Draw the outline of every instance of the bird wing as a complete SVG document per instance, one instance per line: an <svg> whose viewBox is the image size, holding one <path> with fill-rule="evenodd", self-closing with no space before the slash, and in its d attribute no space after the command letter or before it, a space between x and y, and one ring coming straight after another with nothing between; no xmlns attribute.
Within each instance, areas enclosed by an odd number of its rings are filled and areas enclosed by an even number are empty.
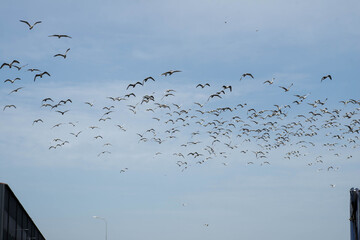
<svg viewBox="0 0 360 240"><path fill-rule="evenodd" d="M171 73L169 72L165 72L160 75L168 76L167 75Z"/></svg>
<svg viewBox="0 0 360 240"><path fill-rule="evenodd" d="M29 27L30 29L31 27L31 26L27 21L23 20L19 20L19 21L24 23L28 25Z"/></svg>
<svg viewBox="0 0 360 240"><path fill-rule="evenodd" d="M9 66L10 68L10 64L6 63L3 63L0 68L0 69L4 66Z"/></svg>

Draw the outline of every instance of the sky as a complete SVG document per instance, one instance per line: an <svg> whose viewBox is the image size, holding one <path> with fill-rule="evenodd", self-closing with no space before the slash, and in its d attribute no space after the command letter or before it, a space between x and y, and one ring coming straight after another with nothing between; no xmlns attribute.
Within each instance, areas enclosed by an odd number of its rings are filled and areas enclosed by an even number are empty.
<svg viewBox="0 0 360 240"><path fill-rule="evenodd" d="M46 239L105 239L104 223L93 215L104 217L108 223L108 239L237 239L349 239L349 188L359 187L360 179L359 147L360 29L359 1L318 0L314 1L277 0L271 1L226 0L168 1L135 1L53 0L15 1L3 0L0 9L0 65L18 59L21 70L4 66L0 71L0 182L8 183ZM31 67L51 74L34 80L35 72L29 72ZM68 98L72 101L52 109L41 104L55 104ZM30 22L43 21L31 30L19 19ZM112 101L109 97L122 97L130 93L137 95L120 101ZM149 77L155 78L133 88L128 86ZM145 95L154 97L155 101L141 102ZM54 34L66 34L72 38L48 37ZM53 56L69 49L66 58ZM170 70L181 70L169 76L161 75ZM18 78L22 79L12 83L3 81ZM266 118L260 118L271 112L276 115ZM219 97L208 98L220 90ZM241 76L250 72L254 78ZM211 85L197 88L198 83ZM321 81L328 74L333 78ZM266 84L265 80L273 80L273 84ZM42 100L51 97L54 102ZM222 86L232 86L231 91ZM202 154L194 157L188 153ZM232 110L217 110L228 107Z"/></svg>

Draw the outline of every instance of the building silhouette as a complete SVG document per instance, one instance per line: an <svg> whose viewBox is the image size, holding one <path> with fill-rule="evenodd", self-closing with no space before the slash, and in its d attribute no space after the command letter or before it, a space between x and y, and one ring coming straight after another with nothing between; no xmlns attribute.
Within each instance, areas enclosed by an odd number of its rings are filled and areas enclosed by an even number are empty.
<svg viewBox="0 0 360 240"><path fill-rule="evenodd" d="M44 236L41 233L33 221L27 213L22 205L8 185L0 182L0 240L45 240Z"/></svg>

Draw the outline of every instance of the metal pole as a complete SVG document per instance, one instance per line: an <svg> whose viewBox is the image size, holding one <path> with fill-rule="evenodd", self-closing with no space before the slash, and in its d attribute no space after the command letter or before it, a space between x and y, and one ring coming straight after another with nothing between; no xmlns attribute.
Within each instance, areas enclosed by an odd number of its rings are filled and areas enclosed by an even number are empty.
<svg viewBox="0 0 360 240"><path fill-rule="evenodd" d="M351 240L360 240L359 236L360 234L360 208L360 190L356 188L353 188L351 189L350 190L350 236Z"/></svg>
<svg viewBox="0 0 360 240"><path fill-rule="evenodd" d="M105 223L105 231L106 229L105 234L105 240L107 240L107 222L105 218L104 217L94 216L92 217L95 218L103 220Z"/></svg>

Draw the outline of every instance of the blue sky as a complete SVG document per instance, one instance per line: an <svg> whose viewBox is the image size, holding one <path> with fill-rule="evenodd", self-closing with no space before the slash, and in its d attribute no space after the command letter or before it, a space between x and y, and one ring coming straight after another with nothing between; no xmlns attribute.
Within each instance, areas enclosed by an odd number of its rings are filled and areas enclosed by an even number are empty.
<svg viewBox="0 0 360 240"><path fill-rule="evenodd" d="M359 133L345 133L350 120L359 120L359 104L345 104L338 101L353 99L359 101L360 29L359 1L347 1L217 1L15 1L4 0L0 9L0 64L18 59L25 67L20 71L5 67L0 70L0 107L10 104L16 105L16 109L8 108L0 112L0 182L8 183L47 239L103 239L104 224L91 216L96 215L107 218L109 239L246 239L342 239L349 238L349 189L359 183ZM293 138L284 147L268 150L265 160L256 158L254 151L265 150L265 143L260 140L246 141L247 137L239 131L240 127L232 118L235 114L255 128L247 110L275 110L274 104L291 106L286 117L277 119L280 128L295 121L303 121L298 115L321 110L342 110L338 120L339 127L320 128L329 117L315 121L317 136ZM204 147L212 141L202 125L194 123L186 127L164 122L176 116L174 102L193 114L198 107L194 102L202 103L207 110L247 103L246 107L222 113L218 120L237 124L230 139L223 137L221 144L215 144L217 155L203 164L197 164L198 159L177 157L174 153L200 152L207 156ZM40 105L45 97L51 97L56 102L70 98L72 102L58 108L70 111L63 115ZM165 109L157 109L155 113L145 110L154 104L139 104L143 95L153 95L158 103L171 105L171 118ZM158 137L166 139L161 145L153 141L141 142L137 132L151 139L150 128L155 128ZM232 92L226 91L222 99L207 100L210 95L222 89L222 85L232 85ZM38 68L52 75L33 81L34 75L26 68ZM115 106L110 120L98 122L104 113L103 106ZM149 76L156 78L131 90L126 90L128 84L140 81ZM131 92L138 97L114 103L107 97L119 97ZM56 137L70 142L62 147L48 150ZM180 129L175 139L167 139L165 131L173 127ZM295 94L308 95L304 104L294 105ZM203 118L204 123L214 119L213 115L196 113L197 120ZM43 21L30 31L20 19L32 22ZM73 39L49 38L53 34L69 34ZM183 71L166 77L160 75L170 69ZM52 56L70 48L66 59ZM285 159L286 154L299 150L301 156ZM176 89L175 96L163 97L167 89ZM201 141L201 144L184 147L179 145L192 141ZM240 80L241 74L251 72L255 77ZM199 83L209 83L211 87L200 89L195 87ZM1 82L16 77L22 78L13 84ZM318 100L326 105L314 107L307 105ZM319 81L329 73L334 80ZM127 105L136 105L136 114L132 113ZM275 83L270 86L262 82L273 78ZM175 163L180 160L189 163L180 167ZM336 140L332 135L341 134L344 139ZM352 112L352 119L345 119L344 114ZM339 142L334 148L323 144ZM18 87L24 87L16 93L8 93ZM238 147L231 150L222 143ZM289 93L278 86L290 87ZM31 124L40 117L44 122ZM302 140L306 142L304 148L297 142ZM359 128L359 123L353 123L354 130ZM80 132L79 138L69 134ZM94 103L92 108L83 102ZM88 129L95 124L99 129ZM104 139L93 139L100 134ZM160 117L159 123L151 117ZM308 127L313 123L301 122ZM126 132L115 126L122 125ZM274 143L275 133L269 143ZM199 130L199 135L190 135Z"/></svg>

